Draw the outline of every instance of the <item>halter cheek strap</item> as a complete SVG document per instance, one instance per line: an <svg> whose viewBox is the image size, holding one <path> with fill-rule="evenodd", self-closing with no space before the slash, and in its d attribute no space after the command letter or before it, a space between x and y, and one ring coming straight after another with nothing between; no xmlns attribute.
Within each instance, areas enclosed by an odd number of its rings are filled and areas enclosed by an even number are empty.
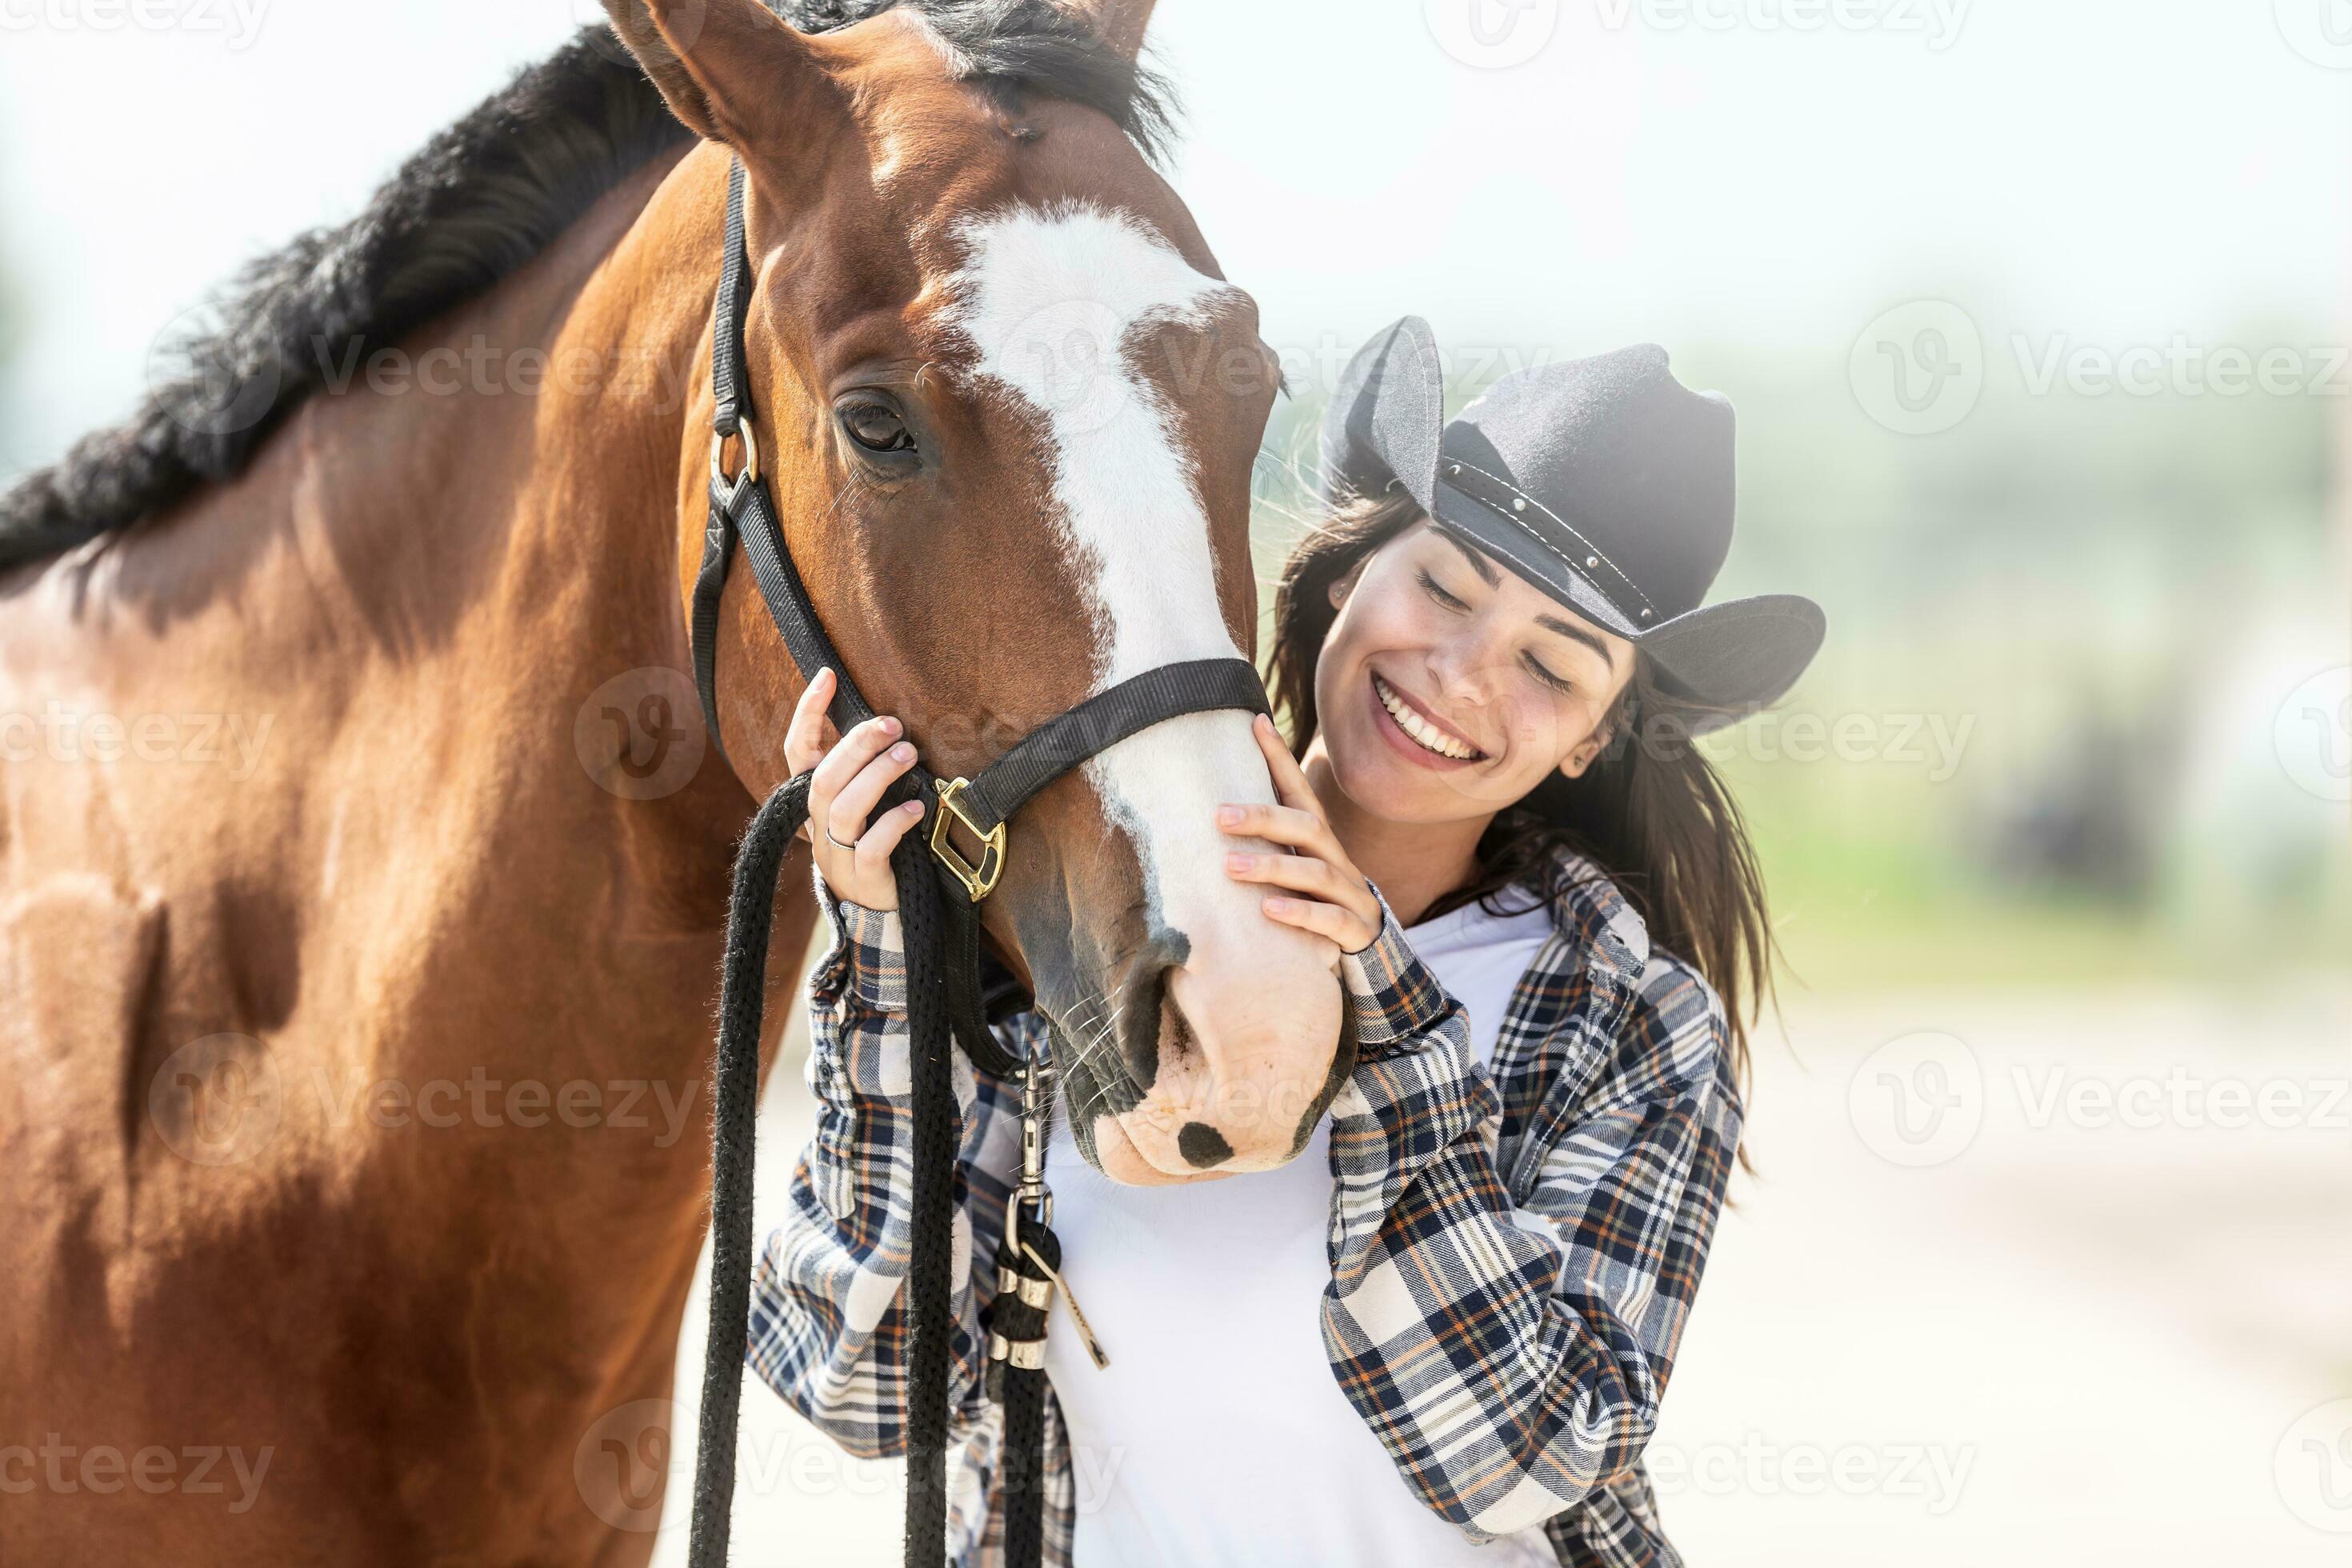
<svg viewBox="0 0 2352 1568"><path fill-rule="evenodd" d="M1022 1083L1032 1105L1046 1065L1013 1058L988 1027L980 973L980 907L1003 872L1006 823L1046 784L1117 742L1171 718L1215 710L1268 710L1263 684L1248 661L1228 657L1160 667L1109 688L1032 731L975 777L943 780L917 763L885 797L924 803L926 833L903 839L892 856L908 957L916 1173L908 1273L908 1568L940 1564L944 1556L952 1184L958 1142L950 1052L958 1042L979 1068ZM738 854L722 986L713 1164L713 1279L689 1556L696 1568L724 1568L751 1272L753 1138L766 958L775 889L790 837L807 818L809 776L782 784L757 813ZM728 574L739 543L787 650L805 679L829 667L838 677L829 715L841 733L874 716L829 638L790 553L760 461L742 340L751 279L745 233L746 172L739 160L729 177L725 254L715 310L713 374L716 399L705 546L692 596L690 631L697 683L707 725L723 757L716 681L717 624ZM1045 1201L1034 1222L1010 1218L1000 1300L987 1391L1005 1406L1007 1541L1015 1568L1036 1563L1041 1548L1044 1305L1037 1287L1060 1263ZM732 475L723 460L730 439L743 448Z"/></svg>

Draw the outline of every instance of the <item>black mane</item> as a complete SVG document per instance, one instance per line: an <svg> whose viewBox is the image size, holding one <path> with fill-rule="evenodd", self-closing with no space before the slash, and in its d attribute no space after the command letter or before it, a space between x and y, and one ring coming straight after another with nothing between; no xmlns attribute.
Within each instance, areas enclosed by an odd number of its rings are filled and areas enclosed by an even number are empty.
<svg viewBox="0 0 2352 1568"><path fill-rule="evenodd" d="M689 136L604 26L583 32L425 143L347 225L313 230L246 268L211 312L215 324L175 345L183 370L158 380L129 423L83 437L58 466L34 472L0 498L0 572L54 554L135 522L243 471L273 431L320 386L319 342L356 346L361 356L395 343L446 311L483 294L546 248L594 202L649 160ZM769 0L789 23L807 33L844 26L904 3L924 14L954 74L1011 99L1032 93L1097 108L1150 153L1170 127L1170 102L1160 79L1104 46L1076 16L1050 0Z"/></svg>

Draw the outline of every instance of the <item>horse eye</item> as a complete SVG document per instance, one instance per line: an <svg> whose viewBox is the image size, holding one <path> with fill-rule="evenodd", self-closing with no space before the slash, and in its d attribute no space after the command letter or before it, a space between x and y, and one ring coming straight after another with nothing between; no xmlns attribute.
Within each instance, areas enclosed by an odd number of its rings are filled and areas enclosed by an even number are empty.
<svg viewBox="0 0 2352 1568"><path fill-rule="evenodd" d="M869 451L880 453L912 451L916 445L899 413L879 402L862 401L845 404L837 415L843 428L856 444Z"/></svg>

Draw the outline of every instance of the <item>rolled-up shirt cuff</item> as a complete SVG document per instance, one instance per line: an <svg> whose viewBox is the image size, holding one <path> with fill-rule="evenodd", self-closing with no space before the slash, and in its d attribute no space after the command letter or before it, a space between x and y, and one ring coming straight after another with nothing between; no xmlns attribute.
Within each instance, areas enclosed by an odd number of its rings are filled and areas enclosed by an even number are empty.
<svg viewBox="0 0 2352 1568"><path fill-rule="evenodd" d="M897 910L876 910L835 896L821 876L815 878L817 899L834 930L834 942L817 964L810 981L813 996L821 1003L847 1001L875 1013L901 1014L907 1009L907 971L903 933Z"/></svg>
<svg viewBox="0 0 2352 1568"><path fill-rule="evenodd" d="M1341 976L1355 1017L1359 1049L1391 1047L1433 1029L1457 1005L1414 952L1387 902L1374 887L1382 912L1381 930L1371 944L1359 952L1341 954Z"/></svg>

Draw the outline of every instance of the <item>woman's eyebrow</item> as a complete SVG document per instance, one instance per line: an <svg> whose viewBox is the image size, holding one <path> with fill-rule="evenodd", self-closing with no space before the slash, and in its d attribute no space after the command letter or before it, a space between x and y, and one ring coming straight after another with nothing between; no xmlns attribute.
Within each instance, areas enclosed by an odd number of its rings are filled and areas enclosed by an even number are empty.
<svg viewBox="0 0 2352 1568"><path fill-rule="evenodd" d="M1449 531L1438 530L1440 536L1460 552L1479 577L1489 586L1496 585L1500 580L1496 569L1483 554Z"/></svg>
<svg viewBox="0 0 2352 1568"><path fill-rule="evenodd" d="M1538 616L1537 620L1538 625L1563 637L1589 647L1599 655L1605 667L1613 672L1614 661L1611 648L1590 630L1549 616Z"/></svg>

